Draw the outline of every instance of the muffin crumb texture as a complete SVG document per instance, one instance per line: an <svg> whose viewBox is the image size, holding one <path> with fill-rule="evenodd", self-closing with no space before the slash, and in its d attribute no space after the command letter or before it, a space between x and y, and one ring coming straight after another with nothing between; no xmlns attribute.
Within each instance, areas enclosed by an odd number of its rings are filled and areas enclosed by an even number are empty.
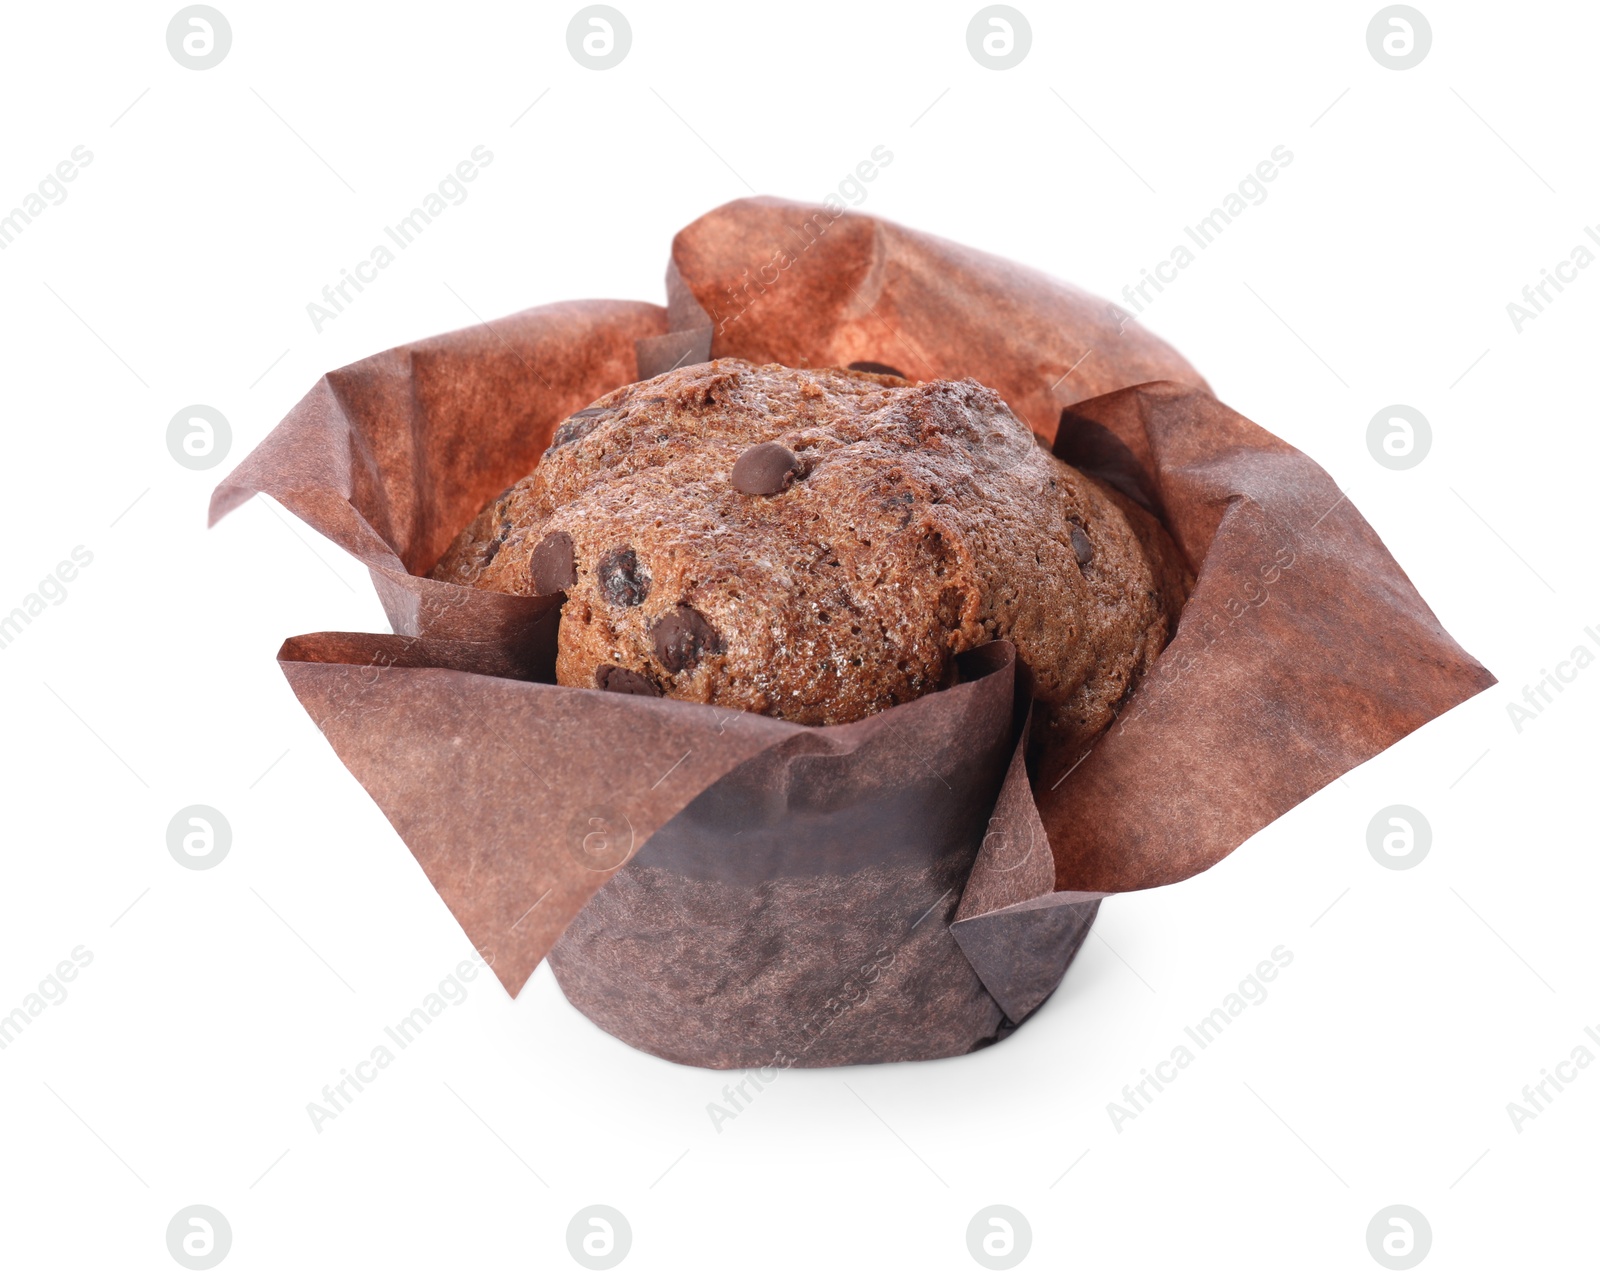
<svg viewBox="0 0 1600 1276"><path fill-rule="evenodd" d="M496 498L457 539L431 573L435 579L520 595L564 593L556 673L560 684L709 703L817 726L849 722L953 683L957 654L998 638L1009 639L1030 671L1053 751L1091 743L1165 644L1191 581L1167 535L1146 511L1051 456L994 392L971 380L915 383L890 375L828 368L798 369L722 358L617 389L561 423L535 471Z"/></svg>

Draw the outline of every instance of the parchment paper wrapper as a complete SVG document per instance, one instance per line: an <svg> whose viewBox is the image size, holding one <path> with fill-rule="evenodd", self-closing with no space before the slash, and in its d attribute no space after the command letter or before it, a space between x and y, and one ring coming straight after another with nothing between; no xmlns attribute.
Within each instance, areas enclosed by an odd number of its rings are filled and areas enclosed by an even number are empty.
<svg viewBox="0 0 1600 1276"><path fill-rule="evenodd" d="M287 640L278 659L297 697L397 830L463 929L513 995L546 955L571 1002L614 1036L669 1059L712 1067L809 1066L964 1054L1009 1035L1058 985L1105 895L1178 881L1209 866L1320 787L1494 681L1443 629L1371 529L1313 461L1216 401L1181 357L1092 297L1018 265L864 216L759 198L718 208L674 238L666 308L631 302L565 302L387 352L327 375L214 493L212 519L264 491L367 564L396 634L313 634ZM515 598L427 580L423 574L489 498L531 470L561 418L621 383L725 355L804 366L882 363L918 379L969 376L996 389L1062 458L1115 486L1162 518L1198 578L1173 640L1105 736L1082 758L1028 750L1031 681L1007 642L967 653L958 685L844 727L808 728L738 711L553 685L554 634L561 596Z"/></svg>

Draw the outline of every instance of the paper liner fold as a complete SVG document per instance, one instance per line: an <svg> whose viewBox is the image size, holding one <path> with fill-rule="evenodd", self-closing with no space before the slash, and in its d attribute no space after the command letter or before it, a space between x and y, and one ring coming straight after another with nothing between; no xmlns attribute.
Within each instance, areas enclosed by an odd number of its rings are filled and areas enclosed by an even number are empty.
<svg viewBox="0 0 1600 1276"><path fill-rule="evenodd" d="M512 644L553 660L556 599L491 594L427 579L424 574L487 501L533 469L560 420L611 389L636 379L636 340L659 337L667 328L667 311L659 306L622 300L555 303L379 354L324 376L273 432L212 494L211 523L259 492L266 493L366 564L395 631Z"/></svg>
<svg viewBox="0 0 1600 1276"><path fill-rule="evenodd" d="M588 899L664 824L730 769L796 730L776 720L659 700L516 680L514 668L484 645L412 637L324 633L286 641L278 660L296 695L343 762L389 819L469 938L513 995Z"/></svg>
<svg viewBox="0 0 1600 1276"><path fill-rule="evenodd" d="M1054 449L1059 456L1144 498L1197 569L1197 580L1174 637L1111 728L1081 760L1054 756L1039 764L1039 804L1062 888L1124 892L1182 880L1220 860L1256 831L1347 771L1496 681L1443 628L1398 564L1327 473L1309 458L1201 391L1169 382L1124 389L1065 411Z"/></svg>
<svg viewBox="0 0 1600 1276"><path fill-rule="evenodd" d="M962 1052L1000 1033L1006 1019L948 929L1009 759L1021 757L1015 698L1017 666L1010 643L993 643L961 657L962 683L845 727L809 728L745 713L517 680L521 671L490 645L404 636L323 633L290 639L278 657L293 690L337 754L389 819L470 939L513 995L549 950L569 999L617 1036L669 1058L712 1066L753 1066L784 1058L804 1066L879 1058L915 1058Z"/></svg>
<svg viewBox="0 0 1600 1276"><path fill-rule="evenodd" d="M681 285L713 328L711 355L799 366L846 366L859 360L886 364L917 380L973 377L997 391L1035 433L1049 440L1063 406L1129 385L1166 378L1204 389L1207 383L1180 355L1108 303L1034 269L880 219L758 196L723 205L680 231L673 241L668 293ZM673 327L694 327L697 321L686 297L671 306Z"/></svg>
<svg viewBox="0 0 1600 1276"><path fill-rule="evenodd" d="M951 933L992 997L1012 1022L1019 1023L1038 1007L1057 986L1091 926L1104 893L1054 890L1056 868L1048 838L1036 804L1026 764L1028 715L1014 748L1007 771L951 927Z"/></svg>

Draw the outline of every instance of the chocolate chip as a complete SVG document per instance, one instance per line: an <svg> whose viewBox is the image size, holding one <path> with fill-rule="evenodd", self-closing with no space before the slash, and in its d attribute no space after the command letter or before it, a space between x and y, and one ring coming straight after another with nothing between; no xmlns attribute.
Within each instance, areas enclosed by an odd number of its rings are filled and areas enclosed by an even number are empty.
<svg viewBox="0 0 1600 1276"><path fill-rule="evenodd" d="M597 574L601 592L608 602L620 606L638 606L648 595L651 577L641 568L634 549L625 547L608 552L598 563Z"/></svg>
<svg viewBox="0 0 1600 1276"><path fill-rule="evenodd" d="M677 674L695 666L706 653L722 651L722 643L719 635L702 614L687 605L680 604L655 622L651 632L655 656L668 671Z"/></svg>
<svg viewBox="0 0 1600 1276"><path fill-rule="evenodd" d="M740 492L752 495L771 495L785 491L801 472L802 466L798 457L786 447L780 444L769 442L755 445L745 450L736 461L731 472L731 484Z"/></svg>
<svg viewBox="0 0 1600 1276"><path fill-rule="evenodd" d="M481 556L482 566L486 567L491 564L506 541L512 530L512 523L507 520L502 522L495 536L485 547Z"/></svg>
<svg viewBox="0 0 1600 1276"><path fill-rule="evenodd" d="M848 365L849 370L898 377L908 380L903 372L889 365L872 361L856 361Z"/></svg>
<svg viewBox="0 0 1600 1276"><path fill-rule="evenodd" d="M606 415L609 409L590 407L573 413L561 423L554 433L550 446L552 450L586 436L600 423L596 418Z"/></svg>
<svg viewBox="0 0 1600 1276"><path fill-rule="evenodd" d="M596 669L595 684L598 689L623 694L658 697L662 695L661 689L645 674L610 664L602 664Z"/></svg>
<svg viewBox="0 0 1600 1276"><path fill-rule="evenodd" d="M1080 527L1073 524L1070 535L1071 543L1080 568L1088 566L1094 556L1094 547L1087 535Z"/></svg>
<svg viewBox="0 0 1600 1276"><path fill-rule="evenodd" d="M564 590L577 581L573 539L566 531L554 531L545 536L534 549L529 564L530 579L537 594L545 595Z"/></svg>

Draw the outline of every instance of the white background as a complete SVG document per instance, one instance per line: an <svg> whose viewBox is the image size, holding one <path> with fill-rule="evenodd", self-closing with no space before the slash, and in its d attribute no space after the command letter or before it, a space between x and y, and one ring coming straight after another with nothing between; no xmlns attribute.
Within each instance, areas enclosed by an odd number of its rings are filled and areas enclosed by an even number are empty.
<svg viewBox="0 0 1600 1276"><path fill-rule="evenodd" d="M0 1013L16 1005L78 944L94 959L0 1056L0 1236L8 1272L168 1272L167 1220L197 1201L223 1211L235 1234L224 1272L577 1272L563 1238L574 1211L598 1201L624 1211L635 1237L622 1271L969 1271L967 1220L993 1202L1021 1209L1033 1226L1025 1271L1378 1272L1363 1237L1375 1211L1398 1202L1423 1211L1435 1234L1424 1272L1591 1270L1600 1067L1591 1067L1518 1133L1505 1107L1600 1024L1594 924L1594 668L1518 733L1506 707L1600 625L1590 505L1597 454L1591 382L1600 269L1588 270L1518 335L1505 307L1599 222L1593 67L1600 17L1591 5L1450 5L1424 0L1434 47L1415 70L1381 68L1365 45L1376 3L1021 5L1033 26L1032 52L1014 71L984 69L965 47L974 4L619 4L633 26L629 57L604 73L578 65L564 39L575 5L220 3L234 46L215 70L184 69L164 44L174 4L9 5L0 53L0 211L82 144L94 161L0 256L5 451L0 613L18 604L79 544L94 561L0 656L5 713ZM706 1114L728 1077L660 1062L606 1036L569 1008L543 967L515 1003L487 977L320 1134L305 1109L471 950L400 840L305 717L272 660L287 634L387 628L362 570L263 499L205 530L208 492L326 370L405 341L564 297L661 298L670 235L705 209L755 191L818 201L880 143L894 152L862 208L1117 295L1280 143L1294 163L1144 317L1203 371L1224 400L1320 460L1379 531L1451 632L1503 682L1313 798L1194 881L1111 901L1060 991L1010 1042L966 1059L785 1074L719 1134ZM305 306L480 143L494 162L412 249L319 335ZM1120 1134L1105 1109L1278 944L1295 955L1270 992ZM167 421L187 403L214 404L235 431L225 464L191 473L167 455ZM167 854L167 820L191 802L223 810L235 837L223 864L195 873ZM1435 436L1422 465L1394 473L1367 454L1367 422L1392 402L1422 410ZM1392 872L1367 853L1367 821L1391 802L1425 812L1434 847L1418 868Z"/></svg>

